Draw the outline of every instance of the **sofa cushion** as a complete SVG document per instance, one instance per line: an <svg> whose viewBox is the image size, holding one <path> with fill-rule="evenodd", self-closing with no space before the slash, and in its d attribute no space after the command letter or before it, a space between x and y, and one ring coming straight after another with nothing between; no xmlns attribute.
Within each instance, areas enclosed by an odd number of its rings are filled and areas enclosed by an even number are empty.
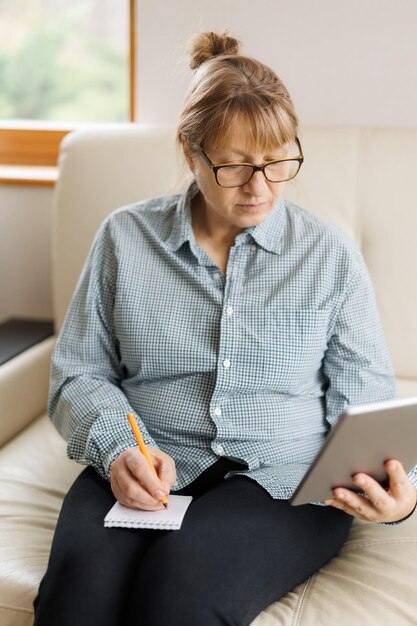
<svg viewBox="0 0 417 626"><path fill-rule="evenodd" d="M417 599L415 591L415 583L417 575L417 517L415 516L395 527L386 527L355 520L348 539L338 555L310 579L297 587L280 601L271 605L253 622L251 626L309 626L313 625L362 626L410 626L417 623Z"/></svg>
<svg viewBox="0 0 417 626"><path fill-rule="evenodd" d="M253 626L309 626L313 624L337 624L341 626L391 626L399 626L414 623L417 612L417 599L414 590L417 573L417 515L400 526L390 527L369 524L355 520L347 542L338 556L311 578L265 610L253 621ZM83 468L66 458L66 446L45 415L0 450L0 497L2 504L0 519L0 625L5 626L30 626L33 620L32 603L40 580L46 568L51 543L62 500L69 487Z"/></svg>
<svg viewBox="0 0 417 626"><path fill-rule="evenodd" d="M69 486L83 468L66 458L66 444L50 423L48 417L44 415L6 445L0 451L0 625L5 626L30 626L33 622L32 602L36 593L39 582L46 568L54 529L63 498Z"/></svg>
<svg viewBox="0 0 417 626"><path fill-rule="evenodd" d="M4 444L15 436L37 417L44 413L48 391L50 368L50 358L55 342L55 337L50 337L25 351L1 366L0 371L0 417L1 421L0 434L0 445Z"/></svg>

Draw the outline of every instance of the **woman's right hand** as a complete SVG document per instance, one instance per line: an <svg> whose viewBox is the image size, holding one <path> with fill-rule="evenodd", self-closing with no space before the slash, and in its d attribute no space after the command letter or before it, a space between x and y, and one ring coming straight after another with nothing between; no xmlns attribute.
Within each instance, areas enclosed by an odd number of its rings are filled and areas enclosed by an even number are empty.
<svg viewBox="0 0 417 626"><path fill-rule="evenodd" d="M136 446L126 450L115 459L111 466L111 487L114 495L121 504L130 508L152 511L164 509L161 499L168 495L176 480L175 462L171 457L157 448L148 447L148 451L158 476L153 472L144 456Z"/></svg>

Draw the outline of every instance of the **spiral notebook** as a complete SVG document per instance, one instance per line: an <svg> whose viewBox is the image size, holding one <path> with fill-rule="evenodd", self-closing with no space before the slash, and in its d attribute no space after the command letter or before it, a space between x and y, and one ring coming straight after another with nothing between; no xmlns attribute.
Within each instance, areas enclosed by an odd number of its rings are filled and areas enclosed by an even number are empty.
<svg viewBox="0 0 417 626"><path fill-rule="evenodd" d="M132 509L124 506L117 502L115 504L106 516L104 522L104 527L117 527L166 530L179 530L188 507L192 500L192 496L169 495L169 508L158 511L147 511Z"/></svg>

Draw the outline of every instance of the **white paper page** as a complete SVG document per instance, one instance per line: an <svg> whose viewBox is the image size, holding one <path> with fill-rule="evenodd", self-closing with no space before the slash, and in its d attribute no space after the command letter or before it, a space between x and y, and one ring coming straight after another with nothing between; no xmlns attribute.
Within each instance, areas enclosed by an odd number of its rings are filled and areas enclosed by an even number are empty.
<svg viewBox="0 0 417 626"><path fill-rule="evenodd" d="M169 495L169 508L158 511L145 511L128 508L116 502L105 518L104 523L105 527L149 528L156 529L165 529L176 530L180 528L186 511L192 500L192 496Z"/></svg>

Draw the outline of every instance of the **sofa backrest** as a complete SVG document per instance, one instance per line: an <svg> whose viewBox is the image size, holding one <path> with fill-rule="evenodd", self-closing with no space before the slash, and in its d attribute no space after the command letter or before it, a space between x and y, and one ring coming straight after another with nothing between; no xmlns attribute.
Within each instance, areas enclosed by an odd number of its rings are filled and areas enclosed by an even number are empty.
<svg viewBox="0 0 417 626"><path fill-rule="evenodd" d="M417 212L415 208L414 181L417 177L417 128L328 127L304 127L300 135L305 161L300 173L292 183L288 183L285 194L289 199L325 219L336 223L352 237L362 250L372 277L384 329L398 378L417 378L417 316L414 310L417 305L416 287L417 253ZM54 197L52 241L54 318L56 331L60 329L72 294L95 233L102 220L115 208L146 198L174 192L180 166L174 142L175 130L171 126L116 125L79 130L67 136L61 146L59 162L60 174Z"/></svg>

